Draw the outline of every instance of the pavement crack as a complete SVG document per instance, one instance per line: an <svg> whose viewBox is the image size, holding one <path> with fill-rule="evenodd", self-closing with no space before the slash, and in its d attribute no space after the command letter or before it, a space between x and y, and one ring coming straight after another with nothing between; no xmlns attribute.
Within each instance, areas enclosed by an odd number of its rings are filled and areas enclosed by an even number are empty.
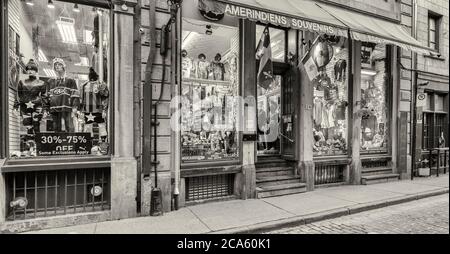
<svg viewBox="0 0 450 254"><path fill-rule="evenodd" d="M260 200L264 202L265 202L265 203L270 205L281 210L286 212L294 216L298 216L298 215L282 208L266 201L265 200Z"/></svg>
<svg viewBox="0 0 450 254"><path fill-rule="evenodd" d="M205 225L206 228L211 232L215 231L209 227L197 214L188 207L187 208L203 225Z"/></svg>

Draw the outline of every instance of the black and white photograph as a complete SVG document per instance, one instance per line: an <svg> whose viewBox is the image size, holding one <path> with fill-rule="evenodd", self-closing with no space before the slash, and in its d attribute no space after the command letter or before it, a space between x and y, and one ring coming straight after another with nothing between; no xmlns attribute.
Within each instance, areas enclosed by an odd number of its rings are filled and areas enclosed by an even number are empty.
<svg viewBox="0 0 450 254"><path fill-rule="evenodd" d="M0 236L17 237L70 235L137 235L171 237L164 245L171 249L214 253L223 250L277 251L281 239L294 246L317 235L449 235L449 2L444 0L7 0L0 0Z"/></svg>

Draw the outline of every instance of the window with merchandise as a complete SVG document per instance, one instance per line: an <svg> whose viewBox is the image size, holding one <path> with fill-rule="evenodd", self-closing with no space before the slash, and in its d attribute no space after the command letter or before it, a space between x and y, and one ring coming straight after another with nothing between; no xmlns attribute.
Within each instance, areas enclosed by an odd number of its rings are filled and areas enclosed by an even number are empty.
<svg viewBox="0 0 450 254"><path fill-rule="evenodd" d="M310 65L316 66L315 72L310 73L312 76L312 83L314 87L313 98L313 152L314 156L328 156L343 155L347 154L348 148L348 108L349 104L348 99L348 60L349 52L347 38L332 36L322 35L318 36L310 51Z"/></svg>
<svg viewBox="0 0 450 254"><path fill-rule="evenodd" d="M182 20L182 42L181 61L182 65L181 110L181 139L182 161L187 162L239 160L239 143L237 127L237 98L239 94L239 28L185 17Z"/></svg>
<svg viewBox="0 0 450 254"><path fill-rule="evenodd" d="M6 96L8 104L9 159L24 159L40 157L91 156L103 156L109 154L110 120L109 116L111 83L110 77L110 13L108 9L61 1L34 0L30 1L7 0L8 39L8 92Z"/></svg>

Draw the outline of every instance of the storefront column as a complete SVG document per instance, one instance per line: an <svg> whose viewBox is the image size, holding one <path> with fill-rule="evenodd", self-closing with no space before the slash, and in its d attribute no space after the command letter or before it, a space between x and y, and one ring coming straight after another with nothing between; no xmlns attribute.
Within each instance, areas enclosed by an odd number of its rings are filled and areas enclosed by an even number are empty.
<svg viewBox="0 0 450 254"><path fill-rule="evenodd" d="M314 173L313 150L313 140L312 136L313 130L313 91L314 87L309 79L303 64L300 64L300 90L300 99L301 103L298 133L297 134L299 138L299 152L298 173L301 174L302 178L306 183L308 191L314 191Z"/></svg>
<svg viewBox="0 0 450 254"><path fill-rule="evenodd" d="M348 183L358 185L361 183L361 172L362 168L360 156L360 148L361 118L360 114L361 106L361 90L360 86L361 82L361 42L357 41L352 41L351 47L352 53L352 60L351 58L352 64L351 74L352 78L350 87L352 92L352 121L351 126L352 126L350 139L351 145L350 149L351 151L351 162L349 176L350 178Z"/></svg>
<svg viewBox="0 0 450 254"><path fill-rule="evenodd" d="M241 35L243 47L242 66L243 66L241 75L242 93L246 102L254 101L254 107L256 107L256 100L257 93L256 88L256 75L256 63L255 55L256 47L256 40L255 36L248 36L256 34L256 24L247 20L243 20L241 27ZM243 188L241 195L242 199L251 198L256 198L256 170L255 166L256 158L256 141L243 141L242 144L243 155L242 160L242 168L243 180L242 184ZM240 114L244 117L244 123L248 123L249 120L252 121L251 117L256 119L255 115L250 115L253 111L256 115L256 108ZM253 122L254 126L258 123ZM249 108L245 107L243 108L247 109Z"/></svg>
<svg viewBox="0 0 450 254"><path fill-rule="evenodd" d="M134 63L133 58L133 23L134 7L136 4L136 0L127 0L125 2L128 8L123 8L123 1L114 1L114 58L113 56L114 69L114 152L111 165L111 213L112 219L121 219L135 217L137 213L136 203L137 189L137 161L134 155L134 138L133 83L133 67Z"/></svg>
<svg viewBox="0 0 450 254"><path fill-rule="evenodd" d="M6 195L5 197L6 192L6 188L5 183L4 176L5 175L0 173L0 224L5 221L6 217L7 208L6 203ZM0 159L0 166L2 166L3 165L5 160Z"/></svg>

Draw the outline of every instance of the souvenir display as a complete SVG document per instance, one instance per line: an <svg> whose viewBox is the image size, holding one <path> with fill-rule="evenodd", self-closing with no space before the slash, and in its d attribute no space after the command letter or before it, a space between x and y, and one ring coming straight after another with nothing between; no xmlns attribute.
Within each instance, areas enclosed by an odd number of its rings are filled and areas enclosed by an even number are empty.
<svg viewBox="0 0 450 254"><path fill-rule="evenodd" d="M387 86L386 63L386 53L384 45L372 45L371 47L363 46L362 50L369 47L364 61L370 64L364 65L368 68L362 68L361 75L361 106L363 113L361 117L361 151L367 153L373 153L386 152L388 143L388 118L387 114L388 110L386 91Z"/></svg>
<svg viewBox="0 0 450 254"><path fill-rule="evenodd" d="M312 57L318 69L318 73L312 81L314 87L313 98L313 151L315 156L325 156L345 154L347 151L347 140L348 102L348 83L346 78L348 50L343 43L337 45L335 40L330 39L325 36L319 38L316 45L312 48Z"/></svg>
<svg viewBox="0 0 450 254"><path fill-rule="evenodd" d="M8 34L9 55L14 61L15 68L10 70L9 76L8 97L11 113L9 117L9 149L11 158L21 158L51 156L66 156L107 155L109 144L108 120L109 88L108 82L109 46L109 19L108 10L102 10L98 9L94 12L86 6L80 6L79 10L81 14L64 12L57 16L40 13L24 4L26 13L29 17L25 19L21 19L23 30L17 32L13 26ZM55 8L61 10L74 5L62 2L56 2ZM64 28L68 25L74 26L74 37L70 36ZM82 47L72 47L76 43L82 41L86 44ZM59 30L58 36L49 36L55 29ZM30 48L22 48L21 45L30 45ZM27 64L23 63L22 59L27 60ZM19 35L21 39L19 44L18 40Z"/></svg>
<svg viewBox="0 0 450 254"><path fill-rule="evenodd" d="M236 27L223 27L223 31L234 36L230 38L223 34L201 34L197 32L196 38L200 40L207 39L211 41L217 40L221 42L228 41L230 43L220 43L224 48L205 49L196 43L185 43L186 49L182 49L182 64L181 111L181 138L182 162L226 160L236 160L239 156L239 146L237 132L237 108L235 99L239 94L238 65L239 39ZM208 24L191 27L195 29L202 29ZM186 24L192 26L193 22L183 18ZM198 58L193 60L187 55L194 54ZM185 34L190 34L194 31L186 30Z"/></svg>

